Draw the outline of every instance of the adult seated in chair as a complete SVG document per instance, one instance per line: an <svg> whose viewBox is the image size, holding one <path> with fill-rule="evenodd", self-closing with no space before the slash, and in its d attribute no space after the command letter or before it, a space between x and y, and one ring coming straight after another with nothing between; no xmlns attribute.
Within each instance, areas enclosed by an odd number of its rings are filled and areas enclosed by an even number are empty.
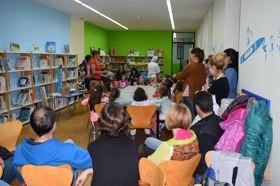
<svg viewBox="0 0 280 186"><path fill-rule="evenodd" d="M15 152L14 159L14 167L21 167L25 165L34 165L41 166L45 165L52 166L57 166L65 164L69 164L73 170L84 170L83 174L87 175L87 172L92 171L92 161L90 156L88 152L84 149L74 144L70 143L64 143L53 137L53 134L56 129L56 124L57 120L54 111L50 108L46 107L37 108L31 115L30 120L31 126L37 136L34 140L29 138L25 138L21 144L17 148ZM20 178L22 176L18 175Z"/></svg>
<svg viewBox="0 0 280 186"><path fill-rule="evenodd" d="M94 173L91 185L98 186L102 185L107 186L111 185L118 186L136 186L138 182L138 159L137 144L132 140L125 134L128 124L128 116L122 105L115 103L110 103L105 105L105 106L101 113L100 120L100 129L102 133L101 137L93 142L88 146L88 150L91 156L94 163L93 168Z"/></svg>
<svg viewBox="0 0 280 186"><path fill-rule="evenodd" d="M15 169L13 165L13 154L3 147L0 146L0 168L1 168L3 172L1 173L0 174L0 180L5 181L5 182L10 184L16 177L16 173ZM1 181L0 184L1 186Z"/></svg>
<svg viewBox="0 0 280 186"><path fill-rule="evenodd" d="M214 146L216 145L223 133L223 131L219 125L219 123L223 120L213 112L213 103L212 96L210 93L203 91L200 92L196 93L194 97L194 103L197 114L200 116L201 120L194 124L191 128L196 134L199 142L199 149L202 156L201 160L198 167L195 173L200 175L204 174L207 168L207 166L205 162L205 158L204 158L206 153L211 150L214 150Z"/></svg>

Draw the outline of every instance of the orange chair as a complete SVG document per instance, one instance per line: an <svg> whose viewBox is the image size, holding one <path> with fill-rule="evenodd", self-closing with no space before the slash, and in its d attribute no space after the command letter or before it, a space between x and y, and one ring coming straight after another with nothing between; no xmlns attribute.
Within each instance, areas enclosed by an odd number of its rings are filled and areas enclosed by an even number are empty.
<svg viewBox="0 0 280 186"><path fill-rule="evenodd" d="M93 136L93 140L97 139L96 138L97 130L97 123L92 123L90 119L89 120L90 122L92 127L91 128L89 135L89 137L88 144L91 140L92 135ZM94 108L95 108L95 110L99 117L101 115L101 111L102 111L105 105L106 104L96 104Z"/></svg>
<svg viewBox="0 0 280 186"><path fill-rule="evenodd" d="M1 165L0 167L0 179L2 177L3 171L3 167Z"/></svg>
<svg viewBox="0 0 280 186"><path fill-rule="evenodd" d="M151 122L152 117L155 112L157 108L155 105L147 106L134 106L131 105L127 106L127 111L129 114L132 120L128 127L131 129L151 129L153 126Z"/></svg>
<svg viewBox="0 0 280 186"><path fill-rule="evenodd" d="M71 186L71 185L73 178L73 174L70 165L62 165L57 167L51 166L41 166L25 165L19 169L23 178L25 182L28 186Z"/></svg>
<svg viewBox="0 0 280 186"><path fill-rule="evenodd" d="M161 169L155 164L151 161L146 158L141 158L139 162L139 170L140 180L139 185L143 185L158 186L164 186L165 184L165 179L166 181L165 175Z"/></svg>
<svg viewBox="0 0 280 186"><path fill-rule="evenodd" d="M16 150L16 146L17 140L21 132L22 128L22 122L18 120L13 121L9 122L0 125L0 146L2 146L6 148L11 152Z"/></svg>
<svg viewBox="0 0 280 186"><path fill-rule="evenodd" d="M163 171L166 176L166 182L168 186L186 186L193 185L193 174L198 165L201 158L201 155L199 154L188 160L181 161L171 160L163 162L158 166L163 170Z"/></svg>

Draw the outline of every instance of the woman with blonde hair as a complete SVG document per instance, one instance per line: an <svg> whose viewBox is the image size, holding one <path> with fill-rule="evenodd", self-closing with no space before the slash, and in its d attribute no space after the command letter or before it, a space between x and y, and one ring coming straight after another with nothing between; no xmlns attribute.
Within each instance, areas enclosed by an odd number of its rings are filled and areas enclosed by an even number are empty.
<svg viewBox="0 0 280 186"><path fill-rule="evenodd" d="M148 147L156 149L156 150L151 156L147 157L156 164L159 165L161 162L169 160L176 160L181 161L189 159L198 154L199 150L197 138L194 132L188 129L192 121L190 109L185 105L181 103L176 105L167 113L166 118L166 125L167 129L172 131L174 137L168 141L162 142L154 138L147 138L145 143ZM158 146L158 148L155 147Z"/></svg>
<svg viewBox="0 0 280 186"><path fill-rule="evenodd" d="M228 80L225 76L224 71L226 55L224 52L218 52L211 57L209 63L209 70L214 79L213 80L208 90L208 92L212 94L213 95L215 95L217 104L221 105L221 100L228 97L229 95L229 84Z"/></svg>

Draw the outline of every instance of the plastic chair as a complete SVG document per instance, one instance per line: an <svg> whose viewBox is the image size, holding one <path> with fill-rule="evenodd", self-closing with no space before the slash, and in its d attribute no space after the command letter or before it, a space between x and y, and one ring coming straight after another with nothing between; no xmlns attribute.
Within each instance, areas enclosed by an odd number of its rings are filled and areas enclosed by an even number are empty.
<svg viewBox="0 0 280 186"><path fill-rule="evenodd" d="M92 135L93 136L93 140L97 139L96 138L97 130L97 123L93 123L91 120L91 119L90 117L89 122L90 122L92 127L91 128L90 130L88 144L91 140ZM101 111L102 111L105 105L103 104L96 104L94 108L95 108L95 111L98 115L99 116L101 115Z"/></svg>
<svg viewBox="0 0 280 186"><path fill-rule="evenodd" d="M2 177L3 171L3 167L1 165L0 167L0 179Z"/></svg>
<svg viewBox="0 0 280 186"><path fill-rule="evenodd" d="M201 155L199 154L195 156L188 160L181 161L171 160L163 162L158 166L163 170L163 171L166 176L166 182L168 186L184 186L193 185L193 174L197 167L201 158Z"/></svg>
<svg viewBox="0 0 280 186"><path fill-rule="evenodd" d="M127 126L131 129L151 129L153 126L151 121L152 117L155 112L157 108L155 105L147 106L134 106L131 105L127 106L127 111L129 114L131 118L131 124L130 124Z"/></svg>
<svg viewBox="0 0 280 186"><path fill-rule="evenodd" d="M57 167L53 166L42 166L26 165L22 166L24 167L19 168L20 171L26 184L29 186L71 186L71 185L73 178L73 174L70 165L62 165Z"/></svg>
<svg viewBox="0 0 280 186"><path fill-rule="evenodd" d="M210 167L211 165L211 151L208 151L205 155L205 160L207 167ZM253 173L255 169L255 165L253 161L252 162L252 167Z"/></svg>
<svg viewBox="0 0 280 186"><path fill-rule="evenodd" d="M13 121L9 122L0 125L0 146L2 146L6 148L11 152L16 150L16 146L17 140L21 132L22 128L22 122L18 120Z"/></svg>
<svg viewBox="0 0 280 186"><path fill-rule="evenodd" d="M155 164L151 161L146 158L141 158L139 162L139 171L140 179L139 186L141 182L141 185L160 186L164 186L165 184L166 179L165 175L161 169Z"/></svg>

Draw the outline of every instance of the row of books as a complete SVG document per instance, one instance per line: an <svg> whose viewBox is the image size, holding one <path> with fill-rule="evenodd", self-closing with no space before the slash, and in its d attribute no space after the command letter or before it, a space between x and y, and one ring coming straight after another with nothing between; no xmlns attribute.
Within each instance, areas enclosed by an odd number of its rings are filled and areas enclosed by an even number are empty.
<svg viewBox="0 0 280 186"><path fill-rule="evenodd" d="M0 96L0 111L2 112L6 110L7 108L7 100L5 96Z"/></svg>
<svg viewBox="0 0 280 186"><path fill-rule="evenodd" d="M67 73L67 78L69 79L76 78L76 70L68 70Z"/></svg>

